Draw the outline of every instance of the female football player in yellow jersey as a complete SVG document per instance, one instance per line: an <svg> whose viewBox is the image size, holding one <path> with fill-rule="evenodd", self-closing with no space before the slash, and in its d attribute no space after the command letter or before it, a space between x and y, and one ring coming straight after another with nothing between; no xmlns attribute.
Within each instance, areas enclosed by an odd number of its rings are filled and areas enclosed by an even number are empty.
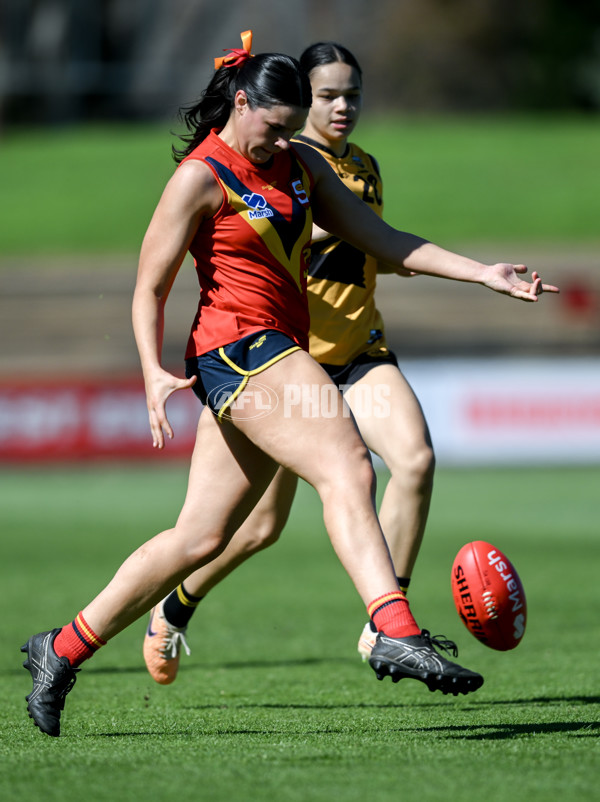
<svg viewBox="0 0 600 802"><path fill-rule="evenodd" d="M378 677L413 678L442 693L467 694L480 688L482 676L444 658L434 647L446 647L418 626L398 582L374 505L374 473L365 443L330 377L307 352L309 323L306 277L312 221L388 263L417 272L476 283L523 301L536 302L541 291L556 291L533 273L531 283L520 277L527 268L504 263L487 265L445 250L422 238L387 226L347 189L317 152L305 143L290 144L291 137L305 125L312 95L309 77L294 58L272 52L251 56L248 35L243 48L217 60L215 73L197 105L186 116L191 131L143 239L133 302L133 325L144 377L153 445L160 449L173 433L166 412L167 399L175 392L192 387L207 407L199 419L185 500L175 525L146 541L123 562L107 585L66 625L32 635L22 647L34 687L27 697L29 714L44 733L58 737L65 698L75 683L79 666L118 633L161 602L174 587L222 553L267 490L280 465L307 480L320 495L325 525L334 549L379 631L369 662ZM186 352L186 381L163 369L161 349L165 304L187 250L194 255L201 293ZM261 390L266 386L276 401L265 417ZM150 637L159 618L151 616ZM307 404L295 394L310 393Z"/></svg>
<svg viewBox="0 0 600 802"><path fill-rule="evenodd" d="M378 261L313 224L312 256L307 284L310 313L310 354L319 361L339 388L354 415L367 446L382 458L390 473L378 515L389 547L400 586L406 592L425 529L433 485L434 455L427 425L418 401L386 344L383 323L374 300ZM381 217L382 210L382 183L376 161L349 139L360 117L362 98L362 73L354 54L338 44L324 41L306 49L299 61L310 77L313 99L303 133L294 140L310 145L324 157L345 185ZM176 678L181 646L189 653L184 631L200 599L247 558L276 541L286 523L296 488L297 477L281 467L268 490L219 558L194 573L153 610L144 642L144 656L149 672L158 683L167 684ZM369 657L377 635L371 621L362 630L357 647L364 659Z"/></svg>

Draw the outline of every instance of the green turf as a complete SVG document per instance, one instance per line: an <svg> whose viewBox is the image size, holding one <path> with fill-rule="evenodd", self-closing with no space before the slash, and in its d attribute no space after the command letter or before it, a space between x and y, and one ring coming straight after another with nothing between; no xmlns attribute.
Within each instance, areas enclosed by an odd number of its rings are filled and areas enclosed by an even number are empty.
<svg viewBox="0 0 600 802"><path fill-rule="evenodd" d="M3 222L0 232L0 253L32 255L102 252L137 252L153 210L172 169L169 129L166 125L160 129L137 126L89 127L79 129L28 131L6 137L0 149L0 206Z"/></svg>
<svg viewBox="0 0 600 802"><path fill-rule="evenodd" d="M471 242L561 244L599 243L597 177L600 172L600 130L594 117L566 118L552 116L524 118L500 117L363 119L354 138L379 159L384 177L386 218L393 224L450 246ZM0 255L137 252L156 203L174 165L170 158L171 129L178 126L166 123L151 127L121 126L5 133L0 152Z"/></svg>
<svg viewBox="0 0 600 802"><path fill-rule="evenodd" d="M387 220L394 225L444 243L484 242L533 243L547 247L553 243L599 241L597 220L600 212L597 177L600 172L600 130L594 118L514 117L480 117L447 119L386 121L380 125L370 124L359 130L361 144L379 156L385 183Z"/></svg>
<svg viewBox="0 0 600 802"><path fill-rule="evenodd" d="M379 682L355 654L355 644L365 617L363 606L333 554L323 528L314 492L302 485L285 536L278 545L246 564L204 601L189 631L193 651L174 686L162 689L147 677L140 654L144 620L119 635L85 667L67 703L60 740L41 735L26 716L24 697L31 687L18 648L30 633L66 622L101 588L121 560L147 536L172 523L185 491L185 469L173 464L163 469L137 467L5 470L0 473L0 518L3 530L1 572L4 603L2 616L0 790L2 800L162 800L166 799L320 801L387 800L407 797L423 800L597 800L600 780L598 654L598 506L596 469L439 470L431 518L411 591L413 610L422 624L459 641L463 663L484 673L487 683L473 696L456 699L430 693L419 682ZM529 619L524 642L513 652L497 654L469 636L454 611L449 584L450 565L459 546L472 539L486 539L508 552L520 573L528 595Z"/></svg>

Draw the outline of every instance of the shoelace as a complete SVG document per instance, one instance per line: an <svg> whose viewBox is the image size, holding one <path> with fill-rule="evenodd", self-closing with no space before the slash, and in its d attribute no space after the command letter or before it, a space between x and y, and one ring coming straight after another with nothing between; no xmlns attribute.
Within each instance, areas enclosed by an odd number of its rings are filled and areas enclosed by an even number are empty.
<svg viewBox="0 0 600 802"><path fill-rule="evenodd" d="M458 657L458 648L456 643L440 635L432 636L428 630L423 629L421 635L428 645L442 650L456 658Z"/></svg>
<svg viewBox="0 0 600 802"><path fill-rule="evenodd" d="M57 693L56 697L59 701L59 706L61 710L64 709L66 695L71 691L77 679L76 674L80 669L72 669L73 673L68 679L64 686Z"/></svg>
<svg viewBox="0 0 600 802"><path fill-rule="evenodd" d="M161 650L162 656L166 659L174 659L177 655L182 644L188 657L192 654L185 638L185 629L180 630L174 627L165 619L166 631Z"/></svg>
<svg viewBox="0 0 600 802"><path fill-rule="evenodd" d="M60 710L64 709L66 695L72 690L77 678L77 674L82 669L67 667L63 663L62 670L57 676L56 672L45 684L45 686L42 690L42 697L49 701L47 695L51 696L51 702L52 706Z"/></svg>

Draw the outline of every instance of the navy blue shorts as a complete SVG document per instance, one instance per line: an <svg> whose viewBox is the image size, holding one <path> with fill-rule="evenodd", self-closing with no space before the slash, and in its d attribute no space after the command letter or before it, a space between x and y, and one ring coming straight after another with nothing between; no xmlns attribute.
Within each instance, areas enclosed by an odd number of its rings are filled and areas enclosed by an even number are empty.
<svg viewBox="0 0 600 802"><path fill-rule="evenodd" d="M321 363L321 366L328 374L337 387L345 389L359 380L372 369L382 364L391 364L396 367L398 367L397 359L394 353L388 350L384 355L371 355L364 353L360 355L349 363L341 366Z"/></svg>
<svg viewBox="0 0 600 802"><path fill-rule="evenodd" d="M187 358L186 363L186 378L196 376L197 380L192 388L203 404L209 407L220 419L243 391L250 377L259 373L294 351L302 349L291 338L280 332L268 329L252 334L232 343L220 347L197 357Z"/></svg>

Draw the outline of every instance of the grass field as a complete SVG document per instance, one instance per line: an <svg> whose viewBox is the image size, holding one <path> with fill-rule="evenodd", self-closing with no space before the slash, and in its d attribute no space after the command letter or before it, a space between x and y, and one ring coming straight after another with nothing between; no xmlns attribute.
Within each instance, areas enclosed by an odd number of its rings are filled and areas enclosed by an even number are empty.
<svg viewBox="0 0 600 802"><path fill-rule="evenodd" d="M597 176L600 172L600 130L595 118L538 117L523 118L501 117L362 119L354 138L379 159L385 183L386 218L395 226L421 234L449 247L469 242L550 244L554 243L599 244ZM0 150L0 215L0 252L3 256L101 252L137 252L156 202L174 166L170 156L172 126L167 122L153 127L123 126L13 132L5 135Z"/></svg>
<svg viewBox="0 0 600 802"><path fill-rule="evenodd" d="M598 483L595 469L439 470L429 527L411 590L413 609L422 625L456 639L461 647L460 662L485 674L484 688L469 697L447 698L411 681L379 683L358 657L354 647L365 617L363 607L328 544L313 490L302 485L285 536L277 546L249 562L206 599L190 628L191 653L173 687L159 688L146 674L140 653L145 621L136 622L86 665L67 703L60 740L41 735L26 716L24 696L31 688L18 648L31 633L67 622L103 586L121 560L146 537L171 523L185 493L185 468L171 465L164 469L125 467L4 470L0 473L0 517L3 531L1 573L4 601L2 614L0 792L2 800L159 800L182 799L259 801L386 800L396 798L505 801L598 800L600 783L598 645ZM507 552L519 570L528 595L529 619L525 639L515 651L497 654L468 635L453 608L448 575L453 557L463 542L485 538Z"/></svg>
<svg viewBox="0 0 600 802"><path fill-rule="evenodd" d="M0 798L6 802L69 799L120 802L197 798L211 802L318 802L396 799L529 802L600 799L600 713L598 593L598 469L439 470L430 522L410 593L416 618L424 626L460 642L460 662L486 675L484 687L468 698L447 698L411 681L379 683L354 651L365 616L363 606L330 548L313 490L302 485L282 543L246 564L204 601L190 629L191 652L175 685L164 689L151 682L142 661L143 619L118 636L85 667L68 701L60 740L41 735L27 717L24 698L31 686L18 649L31 633L66 623L103 587L121 561L148 536L172 523L184 497L186 468L170 464L164 469L130 466L0 469L1 577L4 596L0 661ZM385 178L387 220L448 245L464 242L598 244L600 133L595 119L529 118L363 120L355 138L378 158ZM5 266L13 255L37 261L43 270L45 255L136 252L156 202L171 171L169 123L152 127L124 126L5 133L0 150L0 255ZM469 636L454 610L449 583L450 566L460 546L473 539L486 539L507 552L520 572L529 600L529 624L523 643L513 652L496 654Z"/></svg>

